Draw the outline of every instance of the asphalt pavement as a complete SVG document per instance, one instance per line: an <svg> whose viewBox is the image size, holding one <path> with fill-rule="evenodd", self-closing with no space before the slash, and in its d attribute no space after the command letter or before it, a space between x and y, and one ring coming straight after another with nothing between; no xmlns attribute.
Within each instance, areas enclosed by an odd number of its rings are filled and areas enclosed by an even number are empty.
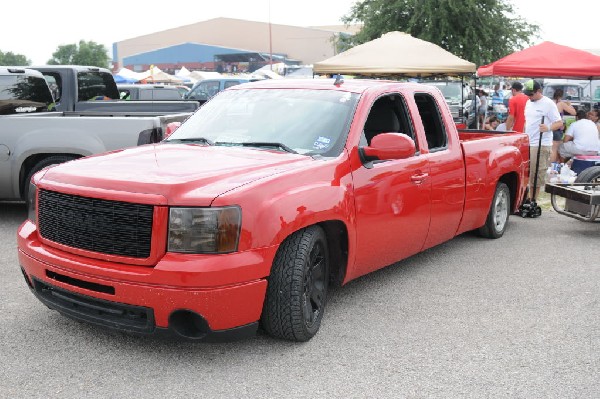
<svg viewBox="0 0 600 399"><path fill-rule="evenodd" d="M158 340L119 334L74 321L44 307L29 291L18 267L15 230L26 217L23 205L0 204L0 398L318 398L600 398L600 223L584 223L547 210L539 219L524 219L512 216L504 238L489 241L469 232L423 253L352 282L332 292L320 332L309 343L291 343L276 340L262 334L245 341L223 344L205 344Z"/></svg>

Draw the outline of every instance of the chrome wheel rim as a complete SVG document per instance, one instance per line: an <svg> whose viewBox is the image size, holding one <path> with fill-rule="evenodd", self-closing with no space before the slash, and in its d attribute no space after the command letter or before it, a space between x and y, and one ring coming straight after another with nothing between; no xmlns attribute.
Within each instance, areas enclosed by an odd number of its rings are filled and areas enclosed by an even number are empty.
<svg viewBox="0 0 600 399"><path fill-rule="evenodd" d="M501 190L496 197L494 207L495 205L495 210L493 216L494 225L497 232L503 231L508 218L508 206L509 202L508 195L505 190Z"/></svg>

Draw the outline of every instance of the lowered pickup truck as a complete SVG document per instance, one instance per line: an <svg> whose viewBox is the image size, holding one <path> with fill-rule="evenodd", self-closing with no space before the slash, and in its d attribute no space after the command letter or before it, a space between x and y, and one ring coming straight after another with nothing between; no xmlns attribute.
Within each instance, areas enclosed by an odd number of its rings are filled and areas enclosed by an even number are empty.
<svg viewBox="0 0 600 399"><path fill-rule="evenodd" d="M44 304L70 317L103 326L138 333L172 332L181 337L200 340L231 339L252 336L260 324L272 336L295 341L307 341L317 333L325 312L329 284L343 284L474 229L489 239L503 236L510 216L523 200L529 167L528 135L517 133L458 132L440 90L415 83L357 80L335 84L330 80L278 80L244 84L220 92L162 143L126 149L62 164L38 173L33 177L28 218L18 229L18 256L27 285Z"/></svg>
<svg viewBox="0 0 600 399"><path fill-rule="evenodd" d="M117 149L160 141L168 129L169 123L184 121L192 112L162 115L156 113L98 112L55 112L55 102L43 75L37 71L20 67L0 67L0 200L19 200L26 199L29 180L34 173L50 165L90 155Z"/></svg>
<svg viewBox="0 0 600 399"><path fill-rule="evenodd" d="M64 65L46 65L27 67L40 71L45 77L53 93L56 103L56 111L88 111L110 113L119 112L136 113L140 115L145 112L150 114L160 114L190 112L194 111L200 106L197 101L179 99L179 101L168 100L162 101L127 101L121 100L119 91L112 75L108 69L88 66Z"/></svg>

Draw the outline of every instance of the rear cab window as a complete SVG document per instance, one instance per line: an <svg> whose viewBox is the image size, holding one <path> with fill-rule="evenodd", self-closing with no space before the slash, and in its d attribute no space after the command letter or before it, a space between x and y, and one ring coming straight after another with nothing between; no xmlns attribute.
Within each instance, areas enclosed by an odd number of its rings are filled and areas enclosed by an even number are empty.
<svg viewBox="0 0 600 399"><path fill-rule="evenodd" d="M79 101L102 100L119 99L120 97L116 84L111 74L102 72L87 71L85 72L78 72L77 76L78 86L78 95Z"/></svg>
<svg viewBox="0 0 600 399"><path fill-rule="evenodd" d="M11 74L7 75L0 75L0 115L4 115L37 112L46 112L54 109L54 100L45 79L41 76L29 76L25 74Z"/></svg>

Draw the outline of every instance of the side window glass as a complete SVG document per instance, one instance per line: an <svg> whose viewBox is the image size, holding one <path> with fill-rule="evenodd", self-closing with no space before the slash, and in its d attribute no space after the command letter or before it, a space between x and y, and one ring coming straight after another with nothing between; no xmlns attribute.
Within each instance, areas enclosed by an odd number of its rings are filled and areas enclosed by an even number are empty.
<svg viewBox="0 0 600 399"><path fill-rule="evenodd" d="M152 90L140 90L139 93L139 100L153 100L153 96L154 90L150 89Z"/></svg>
<svg viewBox="0 0 600 399"><path fill-rule="evenodd" d="M430 94L424 93L416 93L414 97L423 125L428 146L430 152L441 150L447 148L448 141L447 138L447 133L442 122L441 116L436 101Z"/></svg>
<svg viewBox="0 0 600 399"><path fill-rule="evenodd" d="M408 112L405 100L400 94L394 94L381 97L375 101L366 120L363 133L364 139L361 135L361 144L366 139L366 143L370 144L373 137L379 134L394 132L406 134L414 140L417 150L418 146L414 132L412 121Z"/></svg>
<svg viewBox="0 0 600 399"><path fill-rule="evenodd" d="M44 72L44 77L49 87L53 97L56 103L60 102L61 94L62 90L62 79L58 73L48 73Z"/></svg>
<svg viewBox="0 0 600 399"><path fill-rule="evenodd" d="M242 82L236 81L228 81L224 82L224 89L228 89L226 88L234 86L237 85L238 85Z"/></svg>
<svg viewBox="0 0 600 399"><path fill-rule="evenodd" d="M220 90L220 83L217 81L213 82L207 82L207 83L204 90L203 91L210 97L211 97L217 94Z"/></svg>

